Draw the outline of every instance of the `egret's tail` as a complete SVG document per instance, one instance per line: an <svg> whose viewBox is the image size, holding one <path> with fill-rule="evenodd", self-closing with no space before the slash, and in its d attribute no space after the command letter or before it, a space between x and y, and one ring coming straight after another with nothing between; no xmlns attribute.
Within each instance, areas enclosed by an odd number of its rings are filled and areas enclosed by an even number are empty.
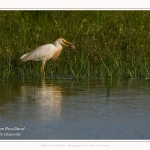
<svg viewBox="0 0 150 150"><path fill-rule="evenodd" d="M28 61L27 60L26 58L27 58L29 53L27 53L20 57L20 59L24 62Z"/></svg>

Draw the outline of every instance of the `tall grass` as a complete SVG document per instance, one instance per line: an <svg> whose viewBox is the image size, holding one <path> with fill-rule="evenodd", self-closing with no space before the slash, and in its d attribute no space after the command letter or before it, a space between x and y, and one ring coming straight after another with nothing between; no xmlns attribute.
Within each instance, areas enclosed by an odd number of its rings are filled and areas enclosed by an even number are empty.
<svg viewBox="0 0 150 150"><path fill-rule="evenodd" d="M0 11L0 78L15 77L40 77L42 76L40 71L41 63L29 61L25 63L21 62L20 58L23 54L28 52L43 44L52 43L56 38L62 37L70 41L76 40L76 50L70 51L64 48L61 55L56 62L50 60L46 63L45 70L47 77L58 78L69 78L67 77L79 78L150 78L150 11Z"/></svg>

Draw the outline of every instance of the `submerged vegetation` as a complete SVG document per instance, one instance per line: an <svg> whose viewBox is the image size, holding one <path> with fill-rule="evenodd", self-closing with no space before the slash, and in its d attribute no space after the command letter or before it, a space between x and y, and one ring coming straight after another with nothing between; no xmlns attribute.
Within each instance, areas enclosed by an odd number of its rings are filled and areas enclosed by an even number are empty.
<svg viewBox="0 0 150 150"><path fill-rule="evenodd" d="M75 40L76 49L71 51L64 48L61 55L56 62L51 60L48 61L45 67L45 72L47 77L58 78L107 78L150 78L150 11L0 11L0 78L15 77L40 77L42 76L40 71L41 63L29 61L24 63L20 60L20 56L30 51L43 44L51 43L60 37L62 37L71 42Z"/></svg>

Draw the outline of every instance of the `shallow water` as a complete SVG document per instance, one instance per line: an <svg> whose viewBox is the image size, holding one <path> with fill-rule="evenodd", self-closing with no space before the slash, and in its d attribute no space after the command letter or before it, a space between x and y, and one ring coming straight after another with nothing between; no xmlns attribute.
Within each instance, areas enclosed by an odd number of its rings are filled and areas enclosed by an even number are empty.
<svg viewBox="0 0 150 150"><path fill-rule="evenodd" d="M59 140L68 139L74 139L78 140L83 139L100 139L98 140L107 139L129 139L150 139L150 132L149 128L150 120L150 82L143 80L113 80L112 82L108 80L82 81L64 80L38 79L30 79L26 80L16 79L12 81L0 81L0 139L61 139Z"/></svg>

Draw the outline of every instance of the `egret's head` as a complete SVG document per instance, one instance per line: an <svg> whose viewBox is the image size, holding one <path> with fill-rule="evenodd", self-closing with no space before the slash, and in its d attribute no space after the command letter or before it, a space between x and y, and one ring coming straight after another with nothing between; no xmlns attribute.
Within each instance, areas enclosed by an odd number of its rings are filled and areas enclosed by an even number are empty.
<svg viewBox="0 0 150 150"><path fill-rule="evenodd" d="M67 44L71 44L71 42L69 42L62 38L59 38L58 41L59 43L67 47L66 43Z"/></svg>

